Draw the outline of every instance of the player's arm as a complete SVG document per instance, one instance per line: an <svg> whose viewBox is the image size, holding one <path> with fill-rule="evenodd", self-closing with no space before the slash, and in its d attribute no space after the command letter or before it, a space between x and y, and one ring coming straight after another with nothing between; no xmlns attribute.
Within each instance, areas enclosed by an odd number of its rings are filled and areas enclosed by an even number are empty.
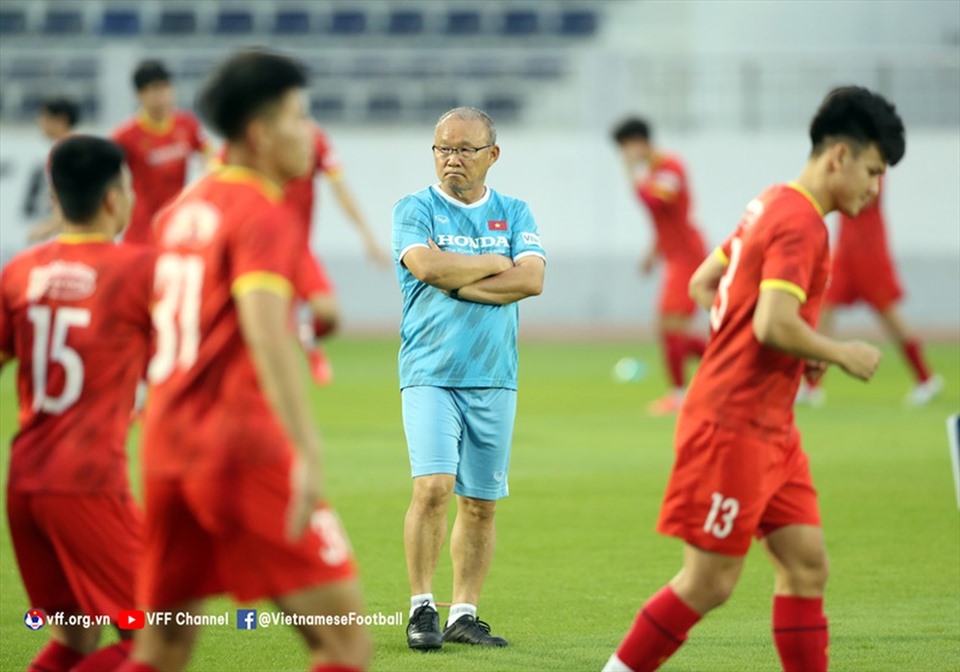
<svg viewBox="0 0 960 672"><path fill-rule="evenodd" d="M320 498L321 444L312 421L302 380L303 369L295 334L286 328L289 320L292 288L287 281L278 276L264 275L265 282L258 282L250 274L240 277L234 284L233 293L238 312L241 330L254 362L262 388L294 447L298 459L293 476L297 481L297 499L292 499L287 532L290 539L298 539L305 529L315 502Z"/></svg>
<svg viewBox="0 0 960 672"><path fill-rule="evenodd" d="M714 302L720 280L726 271L728 264L726 256L718 247L712 254L708 255L695 271L688 284L688 292L691 299L704 310L709 310Z"/></svg>
<svg viewBox="0 0 960 672"><path fill-rule="evenodd" d="M873 375L879 363L881 355L879 349L860 341L840 341L824 336L813 329L800 317L799 310L806 297L799 287L783 281L776 281L769 286L761 288L753 319L753 330L758 341L762 344L801 358L836 364L850 375L862 380L869 380Z"/></svg>
<svg viewBox="0 0 960 672"><path fill-rule="evenodd" d="M497 274L467 285L457 291L457 299L487 304L502 305L516 302L528 297L541 295L545 271L545 261L541 256L529 255L518 260L514 266Z"/></svg>
<svg viewBox="0 0 960 672"><path fill-rule="evenodd" d="M683 180L682 175L672 169L662 168L653 172L649 178L640 183L637 187L637 194L651 210L656 210L664 207L674 202L679 194Z"/></svg>
<svg viewBox="0 0 960 672"><path fill-rule="evenodd" d="M388 267L391 262L390 255L381 247L362 214L351 192L347 186L340 173L330 173L330 184L336 199L341 209L355 228L362 239L368 256L373 262L382 267Z"/></svg>
<svg viewBox="0 0 960 672"><path fill-rule="evenodd" d="M427 240L428 247L412 247L403 254L400 261L418 280L443 290L457 289L514 267L513 262L505 256L494 254L466 255L440 250L432 240Z"/></svg>

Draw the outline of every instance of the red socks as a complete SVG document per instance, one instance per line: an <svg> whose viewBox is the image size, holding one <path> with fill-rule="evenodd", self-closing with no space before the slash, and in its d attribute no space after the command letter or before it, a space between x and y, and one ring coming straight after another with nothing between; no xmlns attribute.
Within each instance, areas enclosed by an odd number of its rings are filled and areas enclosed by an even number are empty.
<svg viewBox="0 0 960 672"><path fill-rule="evenodd" d="M635 672L652 672L665 662L685 641L687 633L700 619L702 616L677 597L669 584L649 599L638 614L632 627L617 649L616 655L622 662Z"/></svg>
<svg viewBox="0 0 960 672"><path fill-rule="evenodd" d="M775 596L773 606L773 637L780 657L784 672L826 672L828 663L828 627L827 620L823 612L823 599L780 596Z"/></svg>
<svg viewBox="0 0 960 672"><path fill-rule="evenodd" d="M359 668L337 664L330 663L328 664L321 664L314 666L311 670L311 672L364 672Z"/></svg>
<svg viewBox="0 0 960 672"><path fill-rule="evenodd" d="M145 663L132 661L128 659L120 667L115 670L115 672L158 672L157 669Z"/></svg>
<svg viewBox="0 0 960 672"><path fill-rule="evenodd" d="M100 672L117 669L127 658L132 647L132 640L124 640L98 650L88 655L78 664L71 668L70 672Z"/></svg>
<svg viewBox="0 0 960 672"><path fill-rule="evenodd" d="M670 332L663 334L662 344L668 375L674 388L681 388L685 386L684 363L688 357L702 357L706 347L706 341L701 338L695 337L679 332Z"/></svg>
<svg viewBox="0 0 960 672"><path fill-rule="evenodd" d="M931 373L922 353L922 347L919 340L914 339L905 342L901 345L903 354L909 365L913 371L916 378L919 383L925 382L931 377Z"/></svg>
<svg viewBox="0 0 960 672"><path fill-rule="evenodd" d="M31 662L27 672L67 672L83 658L83 654L51 639Z"/></svg>

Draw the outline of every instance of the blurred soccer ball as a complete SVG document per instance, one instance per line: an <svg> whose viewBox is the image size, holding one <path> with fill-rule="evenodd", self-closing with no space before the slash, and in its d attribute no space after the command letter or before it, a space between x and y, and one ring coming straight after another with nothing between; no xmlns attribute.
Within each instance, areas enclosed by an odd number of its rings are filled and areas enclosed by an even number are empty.
<svg viewBox="0 0 960 672"><path fill-rule="evenodd" d="M612 375L614 380L620 383L636 382L642 380L646 374L646 364L633 358L625 357L617 361L613 368Z"/></svg>

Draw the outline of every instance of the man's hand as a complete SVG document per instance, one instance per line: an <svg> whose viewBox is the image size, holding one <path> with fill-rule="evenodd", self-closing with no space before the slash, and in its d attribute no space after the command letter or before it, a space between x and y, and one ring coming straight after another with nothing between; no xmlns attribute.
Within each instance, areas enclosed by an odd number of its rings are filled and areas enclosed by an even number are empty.
<svg viewBox="0 0 960 672"><path fill-rule="evenodd" d="M651 247L640 260L640 270L642 275L647 276L651 275L656 267L659 260L659 256L657 253L656 247Z"/></svg>
<svg viewBox="0 0 960 672"><path fill-rule="evenodd" d="M318 461L315 457L308 458L296 455L290 473L291 492L286 523L286 537L292 544L300 540L310 524L310 520L318 502L322 499L320 483L321 476Z"/></svg>
<svg viewBox="0 0 960 672"><path fill-rule="evenodd" d="M376 265L381 268L388 269L393 263L393 259L380 245L372 236L365 238L365 247L368 258Z"/></svg>
<svg viewBox="0 0 960 672"><path fill-rule="evenodd" d="M864 381L870 380L874 374L879 364L882 354L876 347L861 341L848 341L842 344L842 354L838 363L847 374Z"/></svg>

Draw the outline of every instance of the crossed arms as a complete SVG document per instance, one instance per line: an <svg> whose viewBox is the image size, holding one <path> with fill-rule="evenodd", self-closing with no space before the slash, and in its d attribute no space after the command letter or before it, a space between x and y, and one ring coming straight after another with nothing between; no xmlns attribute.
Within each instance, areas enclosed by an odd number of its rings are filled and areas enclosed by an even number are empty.
<svg viewBox="0 0 960 672"><path fill-rule="evenodd" d="M468 255L442 251L432 240L428 240L429 247L415 247L408 250L400 262L419 280L448 293L456 290L458 299L493 305L505 305L529 297L538 295L542 292L545 264L543 258L533 255L523 257L514 262L508 258L497 254Z"/></svg>

